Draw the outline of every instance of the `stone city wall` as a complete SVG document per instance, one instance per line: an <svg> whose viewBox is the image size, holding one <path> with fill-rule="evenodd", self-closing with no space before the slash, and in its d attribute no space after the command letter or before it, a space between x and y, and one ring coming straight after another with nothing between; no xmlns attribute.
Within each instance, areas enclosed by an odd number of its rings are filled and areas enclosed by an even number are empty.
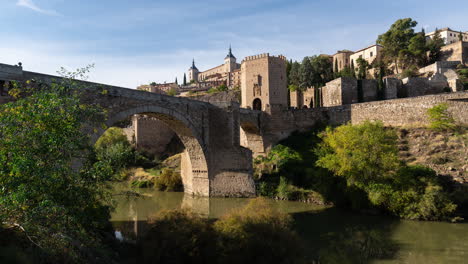
<svg viewBox="0 0 468 264"><path fill-rule="evenodd" d="M330 123L335 125L350 122L354 124L358 124L368 120L379 120L388 126L425 126L429 124L427 113L428 109L440 103L447 103L449 106L449 111L457 122L461 124L468 125L468 92L459 92L455 93L447 93L435 95L430 95L411 98L406 98L380 101L364 103L327 108L326 114Z"/></svg>

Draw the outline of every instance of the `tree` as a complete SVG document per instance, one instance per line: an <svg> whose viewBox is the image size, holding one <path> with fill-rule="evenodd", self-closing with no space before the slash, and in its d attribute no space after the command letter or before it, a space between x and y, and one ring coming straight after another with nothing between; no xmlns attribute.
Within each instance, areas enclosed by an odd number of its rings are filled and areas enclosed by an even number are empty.
<svg viewBox="0 0 468 264"><path fill-rule="evenodd" d="M175 84L178 84L178 81L176 76L175 80Z"/></svg>
<svg viewBox="0 0 468 264"><path fill-rule="evenodd" d="M449 107L447 103L443 103L436 105L433 107L428 109L427 112L428 118L429 116L430 123L429 127L434 130L439 131L452 131L456 130L457 126L455 120L452 116L450 112L448 111L448 107Z"/></svg>
<svg viewBox="0 0 468 264"><path fill-rule="evenodd" d="M158 84L155 82L151 82L150 85L152 86L156 86Z"/></svg>
<svg viewBox="0 0 468 264"><path fill-rule="evenodd" d="M428 50L426 38L425 34L422 32L417 34L411 38L408 47L408 51L411 57L410 59L410 63L419 67L424 67L427 63L427 52Z"/></svg>
<svg viewBox="0 0 468 264"><path fill-rule="evenodd" d="M288 78L289 83L288 87L290 91L294 91L298 89L299 89L300 83L300 70L301 64L296 61L291 64L291 69L289 73Z"/></svg>
<svg viewBox="0 0 468 264"><path fill-rule="evenodd" d="M172 88L167 91L167 95L172 96L178 95L177 94L177 90L174 88Z"/></svg>
<svg viewBox="0 0 468 264"><path fill-rule="evenodd" d="M355 72L356 73L355 69L354 60L351 60L351 65L350 69L351 67L352 77L356 78L354 77L356 77L355 74L356 76Z"/></svg>
<svg viewBox="0 0 468 264"><path fill-rule="evenodd" d="M316 165L330 170L337 175L345 178L351 184L365 184L372 180L385 177L392 175L399 166L398 155L398 149L396 143L397 136L393 130L386 130L381 122L374 123L367 121L360 125L353 125L349 124L340 126L335 129L328 128L321 137L323 141L320 145L318 152L319 158Z"/></svg>
<svg viewBox="0 0 468 264"><path fill-rule="evenodd" d="M463 35L461 31L458 36L459 40L459 41L463 41Z"/></svg>
<svg viewBox="0 0 468 264"><path fill-rule="evenodd" d="M186 86L187 84L186 74L184 72L183 81L183 85Z"/></svg>
<svg viewBox="0 0 468 264"><path fill-rule="evenodd" d="M300 82L299 87L300 87L302 91L312 86L313 76L313 69L310 58L308 57L304 57L300 67Z"/></svg>
<svg viewBox="0 0 468 264"><path fill-rule="evenodd" d="M103 126L103 112L98 106L84 104L80 98L82 87L71 77L49 84L42 84L31 82L15 84L15 88L10 91L17 97L16 101L0 106L0 201L0 219L9 225L18 226L34 244L52 258L45 262L59 263L86 262L100 258L108 258L103 254L103 236L110 226L109 219L109 208L106 204L109 200L104 183L112 176L107 166L84 158L88 156L92 158L93 148L89 143L91 138L83 132L83 120L87 121L88 125ZM83 164L80 169L72 168L72 164Z"/></svg>
<svg viewBox="0 0 468 264"><path fill-rule="evenodd" d="M397 20L390 28L387 32L378 36L377 43L383 46L382 55L383 53L383 59L387 64L394 63L397 73L400 66L401 51L406 50L412 37L415 35L414 28L418 23L410 18L406 18Z"/></svg>
<svg viewBox="0 0 468 264"><path fill-rule="evenodd" d="M339 71L338 65L338 61L339 60L335 59L335 65L334 70L335 68L335 73L338 73Z"/></svg>
<svg viewBox="0 0 468 264"><path fill-rule="evenodd" d="M360 57L356 60L358 67L358 69L357 78L363 80L361 79L366 79L367 75L367 71L369 68L369 63L365 60Z"/></svg>
<svg viewBox="0 0 468 264"><path fill-rule="evenodd" d="M349 67L344 67L342 70L335 75L336 78L345 77L350 77L354 78L355 76L355 72Z"/></svg>
<svg viewBox="0 0 468 264"><path fill-rule="evenodd" d="M444 40L440 35L440 31L436 28L434 36L427 42L427 49L429 53L428 58L428 63L430 64L434 63L439 60L439 59L441 55L441 48L445 45Z"/></svg>
<svg viewBox="0 0 468 264"><path fill-rule="evenodd" d="M327 82L331 81L334 77L333 70L333 64L327 56L314 56L309 59L311 59L312 69L313 69L311 82L312 86L316 87L316 88L324 86Z"/></svg>

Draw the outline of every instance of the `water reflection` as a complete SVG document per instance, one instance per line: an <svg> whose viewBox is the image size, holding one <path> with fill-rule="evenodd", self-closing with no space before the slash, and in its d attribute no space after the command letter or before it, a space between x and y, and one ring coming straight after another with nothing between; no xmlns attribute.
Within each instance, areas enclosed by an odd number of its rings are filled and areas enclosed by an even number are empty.
<svg viewBox="0 0 468 264"><path fill-rule="evenodd" d="M282 211L293 214L295 221L295 230L304 240L305 246L311 259L324 263L467 263L468 255L468 225L436 222L426 222L404 221L381 216L372 216L359 214L336 209L296 202L275 201L271 200L271 205L278 208ZM117 195L117 208L113 214L112 219L116 231L121 231L124 237L133 239L137 236L143 235L148 227L146 220L161 210L179 209L183 208L205 217L217 218L233 210L241 208L247 204L249 199L206 198L194 197L180 193L173 193L157 192L150 190L142 190L139 197L124 195Z"/></svg>

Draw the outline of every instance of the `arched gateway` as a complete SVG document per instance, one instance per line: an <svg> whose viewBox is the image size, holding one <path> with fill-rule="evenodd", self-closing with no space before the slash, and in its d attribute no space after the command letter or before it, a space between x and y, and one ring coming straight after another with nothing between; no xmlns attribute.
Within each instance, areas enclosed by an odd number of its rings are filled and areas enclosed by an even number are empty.
<svg viewBox="0 0 468 264"><path fill-rule="evenodd" d="M239 108L238 104L233 104L226 109L219 108L211 104L178 97L169 96L123 88L105 86L107 87L89 87L83 95L83 100L89 103L98 104L106 110L108 115L107 125L111 126L116 123L136 114L154 117L163 122L178 135L185 147L182 157L181 171L185 192L196 195L205 196L250 197L255 195L255 187L252 176L252 151L240 146L239 129ZM96 140L103 133L94 136ZM153 133L151 130L145 133Z"/></svg>

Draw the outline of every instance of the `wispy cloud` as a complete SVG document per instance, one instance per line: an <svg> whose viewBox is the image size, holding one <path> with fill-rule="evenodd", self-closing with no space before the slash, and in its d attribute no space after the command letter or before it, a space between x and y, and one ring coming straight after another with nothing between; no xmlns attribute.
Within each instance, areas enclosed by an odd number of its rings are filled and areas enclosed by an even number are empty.
<svg viewBox="0 0 468 264"><path fill-rule="evenodd" d="M18 0L16 4L19 6L27 8L42 14L54 16L60 16L62 15L53 10L51 10L43 9L39 7L31 0Z"/></svg>

